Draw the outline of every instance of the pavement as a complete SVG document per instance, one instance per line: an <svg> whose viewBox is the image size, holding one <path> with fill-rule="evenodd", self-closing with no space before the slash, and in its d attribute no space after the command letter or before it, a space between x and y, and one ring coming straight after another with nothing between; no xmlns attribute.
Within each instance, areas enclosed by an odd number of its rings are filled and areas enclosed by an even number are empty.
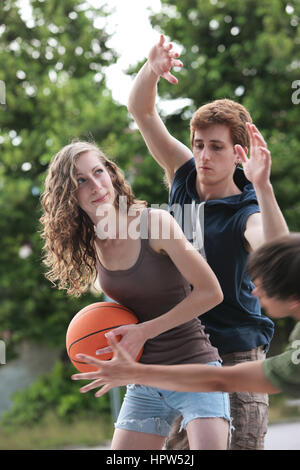
<svg viewBox="0 0 300 470"><path fill-rule="evenodd" d="M296 422L275 424L269 426L267 434L265 440L265 450L300 450L300 421Z"/></svg>

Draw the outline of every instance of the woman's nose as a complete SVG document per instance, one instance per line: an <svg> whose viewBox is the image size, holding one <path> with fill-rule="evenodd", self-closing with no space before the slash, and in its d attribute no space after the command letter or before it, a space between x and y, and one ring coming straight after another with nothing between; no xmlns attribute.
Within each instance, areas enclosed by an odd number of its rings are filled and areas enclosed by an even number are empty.
<svg viewBox="0 0 300 470"><path fill-rule="evenodd" d="M91 178L90 181L91 187L93 191L96 190L101 189L102 187L102 185L99 179L93 178Z"/></svg>

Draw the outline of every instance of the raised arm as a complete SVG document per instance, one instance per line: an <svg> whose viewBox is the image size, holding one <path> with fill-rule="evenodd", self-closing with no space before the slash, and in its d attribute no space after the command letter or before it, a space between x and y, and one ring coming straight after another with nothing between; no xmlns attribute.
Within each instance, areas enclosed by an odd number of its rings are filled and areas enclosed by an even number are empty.
<svg viewBox="0 0 300 470"><path fill-rule="evenodd" d="M250 157L248 158L245 151L240 145L236 145L235 148L243 164L245 174L248 180L252 182L257 196L260 213L252 214L248 219L245 233L245 237L251 249L255 250L264 243L271 241L276 238L288 234L289 230L282 213L277 202L272 185L270 181L271 161L271 155L266 143L261 134L254 124L247 123L247 126L250 138Z"/></svg>
<svg viewBox="0 0 300 470"><path fill-rule="evenodd" d="M155 102L157 94L157 86L160 76L173 84L177 84L177 79L171 74L170 70L176 66L182 66L182 62L177 59L179 54L172 51L172 44L165 45L165 37L161 34L159 43L154 46L151 50L147 61L136 76L129 98L128 109L135 120L150 152L157 162L163 167L170 183L176 170L192 157L192 153L186 146L170 135L156 109Z"/></svg>

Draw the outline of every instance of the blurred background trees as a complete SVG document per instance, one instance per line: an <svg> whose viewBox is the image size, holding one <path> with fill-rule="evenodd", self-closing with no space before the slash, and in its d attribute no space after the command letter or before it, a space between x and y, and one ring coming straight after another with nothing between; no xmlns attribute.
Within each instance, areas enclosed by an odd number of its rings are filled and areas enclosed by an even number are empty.
<svg viewBox="0 0 300 470"><path fill-rule="evenodd" d="M292 87L293 82L300 79L300 2L296 0L218 0L161 0L162 8L160 13L152 16L152 25L170 37L171 41L183 46L181 56L184 66L178 75L179 84L175 87L162 80L159 88L160 96L169 99L181 97L189 98L191 102L185 107L166 119L167 127L189 146L189 120L193 112L201 105L214 99L229 98L241 102L249 111L253 120L264 136L272 153L272 180L280 206L283 210L291 231L300 231L300 150L299 105L292 102L292 96L295 91Z"/></svg>
<svg viewBox="0 0 300 470"><path fill-rule="evenodd" d="M41 259L41 242L39 234L40 198L48 163L55 153L74 138L93 140L122 167L137 196L150 202L158 204L167 202L168 196L162 181L164 174L149 154L125 107L114 101L105 81L105 69L117 60L117 53L107 45L109 38L105 25L109 18L109 9L104 6L93 8L79 0L31 0L32 19L23 19L17 0L7 0L0 4L0 79L6 84L6 105L0 104L0 262L0 334L10 335L11 345L27 339L61 347L64 352L65 331L71 318L80 308L96 300L91 291L77 300L52 287L44 277ZM272 180L278 200L291 230L300 232L300 148L299 105L292 102L293 82L300 80L300 2L295 0L210 0L161 0L161 13L151 16L152 25L180 46L184 67L178 75L179 85L173 86L163 80L159 84L160 99L189 98L188 104L163 117L171 133L189 146L189 120L194 110L209 100L226 97L239 101L249 109L255 123L264 136L272 153ZM283 320L283 330L290 330L290 320ZM65 406L69 413L74 408Z"/></svg>
<svg viewBox="0 0 300 470"><path fill-rule="evenodd" d="M28 338L63 345L67 322L81 306L93 301L92 293L88 293L80 300L76 300L53 288L43 275L43 267L41 263L41 242L39 234L40 196L49 159L61 148L75 138L95 140L108 156L115 157L131 181L140 174L142 179L139 190L141 196L148 199L157 192L157 203L161 198L162 189L159 183L155 184L156 172L151 169L152 158L148 156L149 176L147 168L140 173L138 167L148 166L138 155L146 151L138 134L131 131L126 107L116 104L105 84L105 68L117 60L117 54L105 45L109 37L104 28L98 29L95 25L95 18L108 15L103 8L93 9L76 0L42 2L32 0L32 19L25 22L22 18L16 1L1 3L0 12L0 79L6 83L6 105L0 107L0 145L1 151L0 174L1 241L0 288L1 305L0 316L0 330L10 330L13 341Z"/></svg>

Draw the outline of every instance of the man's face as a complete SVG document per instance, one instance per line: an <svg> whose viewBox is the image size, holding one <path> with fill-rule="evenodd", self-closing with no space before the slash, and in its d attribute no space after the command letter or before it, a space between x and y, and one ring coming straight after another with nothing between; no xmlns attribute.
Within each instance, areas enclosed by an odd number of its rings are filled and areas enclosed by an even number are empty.
<svg viewBox="0 0 300 470"><path fill-rule="evenodd" d="M205 129L199 129L195 130L193 145L193 152L195 160L198 179L200 183L208 185L215 184L227 179L232 179L232 177L238 162L238 156L235 151L228 126L219 124L215 124Z"/></svg>
<svg viewBox="0 0 300 470"><path fill-rule="evenodd" d="M283 318L289 316L291 316L299 320L300 320L300 300L291 299L285 300L281 300L274 297L269 297L264 290L260 279L256 279L254 282L256 287L253 290L251 294L259 298L261 305L269 316L275 319Z"/></svg>

